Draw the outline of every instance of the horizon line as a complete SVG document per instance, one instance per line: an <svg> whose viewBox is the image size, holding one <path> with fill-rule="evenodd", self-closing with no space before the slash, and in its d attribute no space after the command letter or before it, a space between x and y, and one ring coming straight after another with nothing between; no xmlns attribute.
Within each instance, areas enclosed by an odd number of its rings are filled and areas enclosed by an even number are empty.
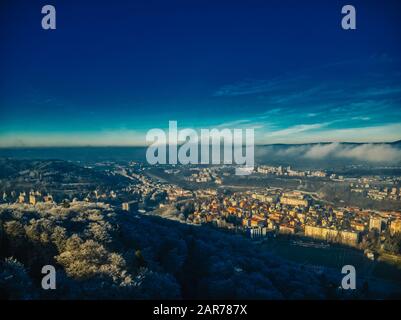
<svg viewBox="0 0 401 320"><path fill-rule="evenodd" d="M76 144L78 145L34 145L28 146L30 145L22 146L0 146L0 149L24 149L33 148L31 149L38 148L114 148L136 148L140 147L145 148L149 147L151 145L130 145L126 144L122 145L82 145ZM296 142L292 143L290 142L286 143L282 142L278 143L255 143L254 146L263 146L286 145L299 145L322 144L332 144L336 143L343 144L393 144L401 142L401 139L397 139L398 140L369 142L365 141L361 142L345 141L331 141L309 142ZM177 145L179 146L184 144L184 143ZM166 146L170 146L167 143ZM244 147L247 144L243 144Z"/></svg>

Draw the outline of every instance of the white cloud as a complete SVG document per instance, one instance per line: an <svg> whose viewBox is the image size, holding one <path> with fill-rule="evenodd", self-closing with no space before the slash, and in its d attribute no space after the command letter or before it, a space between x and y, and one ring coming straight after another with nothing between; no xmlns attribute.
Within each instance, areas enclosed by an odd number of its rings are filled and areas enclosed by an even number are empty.
<svg viewBox="0 0 401 320"><path fill-rule="evenodd" d="M267 137L287 136L296 134L307 131L313 130L320 129L330 124L329 122L325 123L307 124L302 124L290 127L290 128L274 131L270 133L267 134Z"/></svg>
<svg viewBox="0 0 401 320"><path fill-rule="evenodd" d="M401 161L401 150L390 145L384 144L371 144L351 145L335 143L328 144L319 144L311 146L301 157L312 159L339 158L353 159L362 161L373 162L385 162L392 163Z"/></svg>
<svg viewBox="0 0 401 320"><path fill-rule="evenodd" d="M311 147L304 153L303 157L307 158L318 159L324 158L330 155L334 152L340 147L338 143L332 143L330 144L323 144L315 145Z"/></svg>
<svg viewBox="0 0 401 320"><path fill-rule="evenodd" d="M235 96L255 94L271 92L287 86L292 83L299 81L305 78L305 76L300 76L292 77L282 76L273 79L267 80L249 80L238 82L234 84L226 85L218 89L214 94L214 96Z"/></svg>
<svg viewBox="0 0 401 320"><path fill-rule="evenodd" d="M330 142L388 142L400 140L401 136L401 123L385 124L386 125L354 128L334 129L324 127L337 121L333 121L327 123L308 125L298 125L286 129L265 131L264 135L259 138L259 143L268 144L280 143L293 144L302 144L309 143Z"/></svg>
<svg viewBox="0 0 401 320"><path fill-rule="evenodd" d="M397 162L401 161L401 150L388 145L381 144L377 145L371 144L366 144L353 147L343 148L335 155L338 157L355 159L364 161L375 162Z"/></svg>

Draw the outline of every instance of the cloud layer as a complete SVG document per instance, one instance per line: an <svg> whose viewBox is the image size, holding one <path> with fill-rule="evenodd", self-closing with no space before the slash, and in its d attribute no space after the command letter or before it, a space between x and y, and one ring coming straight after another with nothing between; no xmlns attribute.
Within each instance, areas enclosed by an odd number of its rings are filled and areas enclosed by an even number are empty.
<svg viewBox="0 0 401 320"><path fill-rule="evenodd" d="M388 144L361 144L357 145L351 144L329 143L331 144L321 144L311 145L293 146L279 152L279 156L294 157L299 157L314 160L322 160L330 158L347 159L357 160L365 162L382 163L396 163L401 162L401 149Z"/></svg>

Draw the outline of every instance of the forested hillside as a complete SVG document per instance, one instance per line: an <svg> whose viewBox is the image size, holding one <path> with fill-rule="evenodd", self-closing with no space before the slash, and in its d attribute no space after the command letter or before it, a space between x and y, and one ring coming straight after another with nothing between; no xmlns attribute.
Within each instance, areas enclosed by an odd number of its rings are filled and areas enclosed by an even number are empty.
<svg viewBox="0 0 401 320"><path fill-rule="evenodd" d="M1 256L0 273L0 296L4 299L178 299L203 298L265 299L332 298L339 297L337 279L331 275L318 275L299 266L282 260L268 252L260 250L257 245L242 236L226 234L207 227L197 227L148 216L135 216L113 210L106 205L75 202L68 207L46 204L33 206L17 204L0 206L0 252ZM57 268L57 290L42 290L41 285L41 267L50 264Z"/></svg>

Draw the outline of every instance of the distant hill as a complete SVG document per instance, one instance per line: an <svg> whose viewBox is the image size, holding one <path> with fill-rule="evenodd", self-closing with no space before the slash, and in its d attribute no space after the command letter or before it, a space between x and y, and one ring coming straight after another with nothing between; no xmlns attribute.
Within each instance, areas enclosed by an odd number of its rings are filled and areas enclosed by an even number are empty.
<svg viewBox="0 0 401 320"><path fill-rule="evenodd" d="M398 141L388 142L349 142L345 141L339 142L335 142L336 143L340 145L356 145L354 146L361 145L390 145L394 146L401 147L401 140L396 140ZM287 143L281 143L263 144L259 146L271 146L286 147L305 146L326 145L334 143L334 142L330 142L323 141L321 142L301 143L297 144L293 143L285 144Z"/></svg>
<svg viewBox="0 0 401 320"><path fill-rule="evenodd" d="M19 160L6 158L0 158L0 179L2 179L2 190L8 186L19 190L40 189L46 188L51 186L61 190L66 186L73 184L79 184L96 187L108 187L126 183L127 179L123 177L119 176L106 175L105 173L96 171L92 169L77 165L71 162L60 160Z"/></svg>
<svg viewBox="0 0 401 320"><path fill-rule="evenodd" d="M396 141L389 143L394 146L401 147L401 140Z"/></svg>
<svg viewBox="0 0 401 320"><path fill-rule="evenodd" d="M295 168L314 169L312 168L329 169L352 165L401 165L401 140L392 142L374 143L366 143L346 142L334 143L328 142L297 144L264 144L255 146L255 164L290 165ZM0 158L8 158L34 161L31 159L39 159L53 161L52 159L58 159L68 161L78 161L81 163L92 164L96 162L107 161L133 161L146 163L146 147L80 147L62 148L12 148L4 149L0 148ZM6 176L16 170L5 161L1 162L0 175ZM19 165L23 166L23 162Z"/></svg>

